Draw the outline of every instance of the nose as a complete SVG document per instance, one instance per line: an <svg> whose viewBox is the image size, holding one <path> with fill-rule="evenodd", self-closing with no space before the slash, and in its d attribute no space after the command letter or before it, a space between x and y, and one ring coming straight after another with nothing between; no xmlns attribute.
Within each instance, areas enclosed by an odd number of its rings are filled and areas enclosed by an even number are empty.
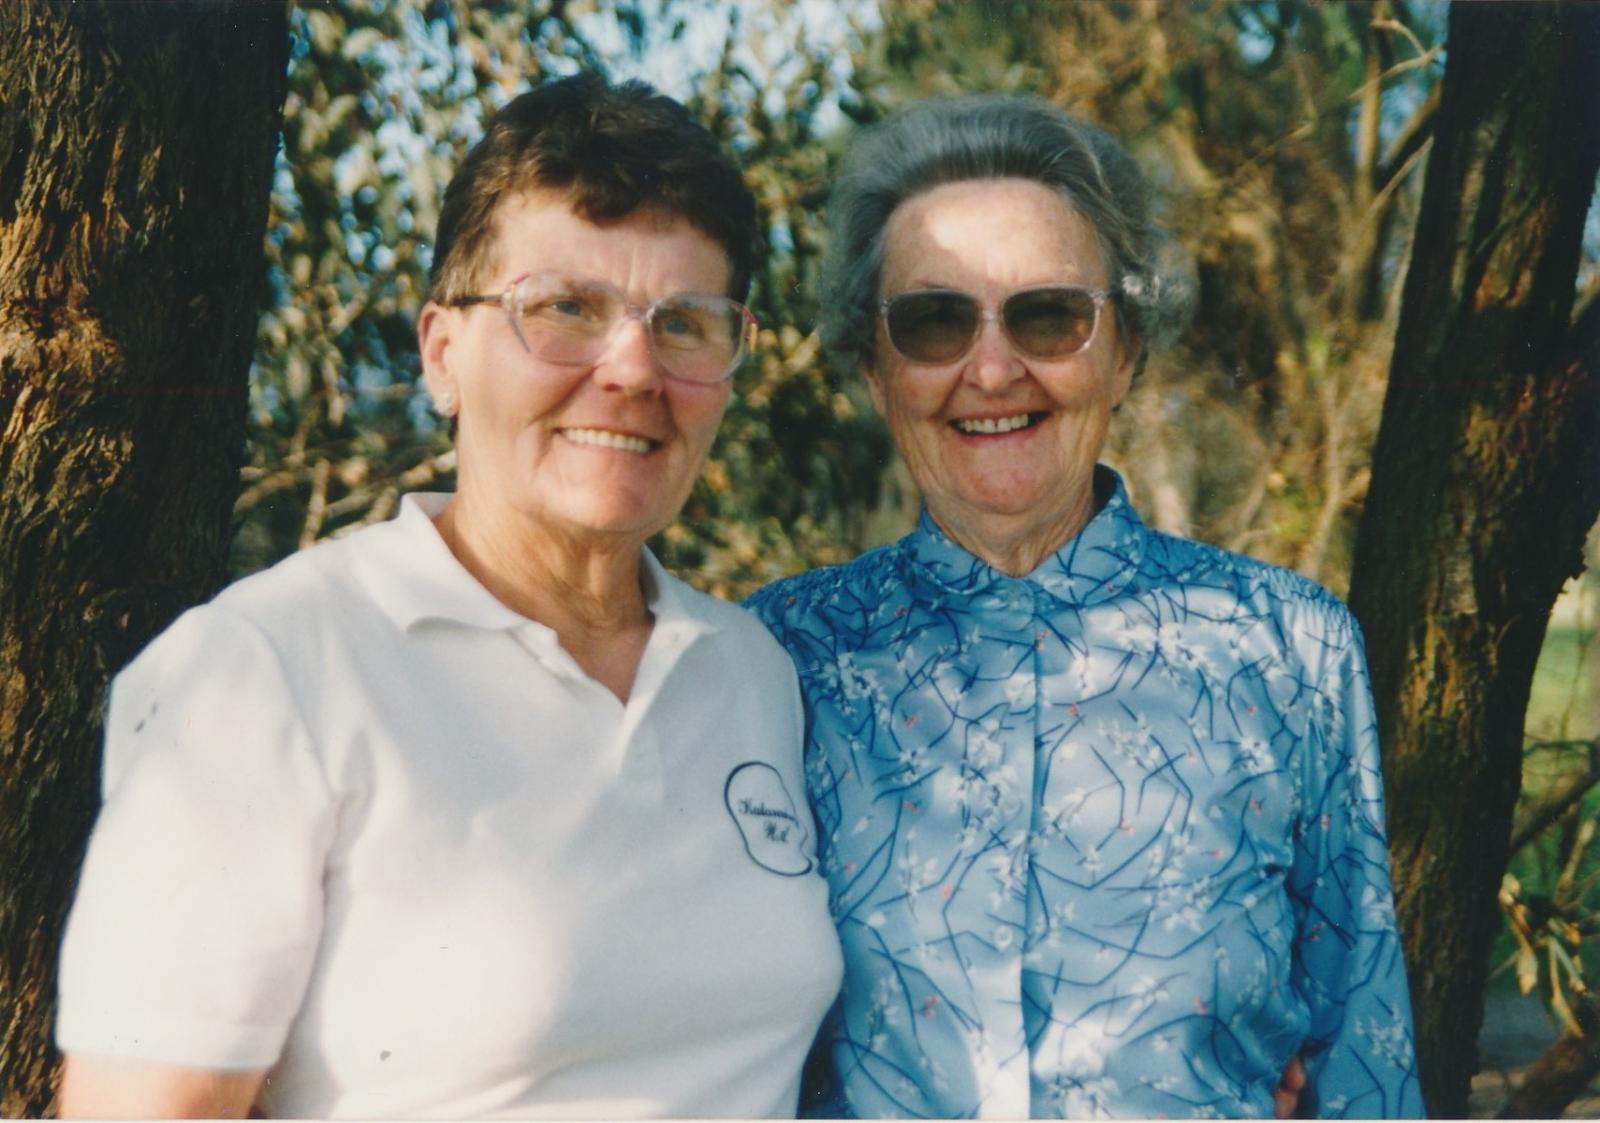
<svg viewBox="0 0 1600 1123"><path fill-rule="evenodd" d="M635 314L623 317L613 329L610 339L595 368L595 376L603 388L617 390L626 394L637 395L657 392L662 386L662 375L652 349L648 326L643 317Z"/></svg>
<svg viewBox="0 0 1600 1123"><path fill-rule="evenodd" d="M1023 375L1023 366L1013 346L1005 333L997 316L986 314L979 328L978 337L969 356L968 367L968 378L984 390L991 391L1002 389Z"/></svg>

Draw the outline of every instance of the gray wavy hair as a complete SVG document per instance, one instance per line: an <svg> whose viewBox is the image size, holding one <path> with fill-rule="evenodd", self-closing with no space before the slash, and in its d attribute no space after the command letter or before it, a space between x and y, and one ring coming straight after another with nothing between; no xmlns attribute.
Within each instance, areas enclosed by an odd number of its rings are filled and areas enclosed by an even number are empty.
<svg viewBox="0 0 1600 1123"><path fill-rule="evenodd" d="M1115 291L1125 343L1140 348L1139 369L1149 348L1171 342L1188 322L1195 302L1195 284L1152 217L1153 190L1132 157L1108 133L1041 99L1021 95L979 94L918 100L860 133L849 149L828 203L830 239L823 264L820 332L823 344L842 363L858 366L872 362L886 226L895 209L912 196L942 184L985 178L1027 178L1055 189L1094 230Z"/></svg>

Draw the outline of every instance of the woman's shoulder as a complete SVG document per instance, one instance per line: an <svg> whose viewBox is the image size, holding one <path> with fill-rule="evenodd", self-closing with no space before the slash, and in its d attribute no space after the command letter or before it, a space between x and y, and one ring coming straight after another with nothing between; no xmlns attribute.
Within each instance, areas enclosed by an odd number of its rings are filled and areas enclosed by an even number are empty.
<svg viewBox="0 0 1600 1123"><path fill-rule="evenodd" d="M282 626L324 618L330 605L351 597L360 563L387 536L388 524L365 528L343 538L320 541L283 558L266 568L237 579L219 592L211 604L260 624L269 631Z"/></svg>
<svg viewBox="0 0 1600 1123"><path fill-rule="evenodd" d="M900 544L893 544L868 550L849 562L816 568L775 581L757 590L743 604L775 631L822 614L855 611L879 602L891 588L900 584Z"/></svg>
<svg viewBox="0 0 1600 1123"><path fill-rule="evenodd" d="M1216 590L1261 615L1318 623L1322 632L1345 637L1359 635L1358 625L1344 601L1318 582L1291 569L1198 540L1151 531L1143 565L1150 584L1181 586L1190 591Z"/></svg>
<svg viewBox="0 0 1600 1123"><path fill-rule="evenodd" d="M286 674L296 666L295 653L317 648L329 632L348 623L352 610L367 600L359 573L359 560L372 554L383 537L382 526L363 529L343 539L323 541L293 553L266 568L233 581L209 600L184 611L148 644L136 662L147 666L161 663L197 645L232 644L254 649L282 664Z"/></svg>
<svg viewBox="0 0 1600 1123"><path fill-rule="evenodd" d="M787 657L767 629L746 607L731 603L697 589L663 569L660 573L663 579L670 584L673 600L681 611L714 630L725 657L746 665L752 657L772 657L782 660L784 666L788 665Z"/></svg>

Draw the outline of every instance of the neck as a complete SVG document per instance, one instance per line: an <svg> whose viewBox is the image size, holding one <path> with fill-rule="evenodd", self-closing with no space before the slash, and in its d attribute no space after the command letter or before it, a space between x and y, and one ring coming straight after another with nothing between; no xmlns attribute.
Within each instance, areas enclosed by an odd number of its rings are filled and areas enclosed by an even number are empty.
<svg viewBox="0 0 1600 1123"><path fill-rule="evenodd" d="M1076 535L1092 520L1097 508L1091 487L1084 489L1077 501L1043 524L1034 513L1003 515L979 512L929 510L935 523L956 543L995 569L1013 577L1025 577Z"/></svg>
<svg viewBox="0 0 1600 1123"><path fill-rule="evenodd" d="M434 521L441 536L459 562L497 599L518 614L553 629L563 647L585 671L625 702L653 623L643 592L643 543L635 541L583 542L532 524L490 520L457 493Z"/></svg>

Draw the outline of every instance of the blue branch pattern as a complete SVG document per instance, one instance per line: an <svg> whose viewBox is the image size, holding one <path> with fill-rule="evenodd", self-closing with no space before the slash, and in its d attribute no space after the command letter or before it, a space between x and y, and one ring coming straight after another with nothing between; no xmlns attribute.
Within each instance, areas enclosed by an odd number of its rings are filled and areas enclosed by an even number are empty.
<svg viewBox="0 0 1600 1123"><path fill-rule="evenodd" d="M1107 501L1092 523L1026 579L1006 577L950 541L928 516L900 543L765 588L749 602L794 657L808 712L807 781L847 970L832 1028L832 1056L850 1111L860 1116L1272 1116L1272 1092L1287 1061L1302 1055L1310 1077L1303 1107L1325 1116L1420 1116L1405 970L1393 917L1374 717L1358 627L1344 606L1320 587L1280 568L1145 528L1115 474L1102 467L1097 482Z"/></svg>

